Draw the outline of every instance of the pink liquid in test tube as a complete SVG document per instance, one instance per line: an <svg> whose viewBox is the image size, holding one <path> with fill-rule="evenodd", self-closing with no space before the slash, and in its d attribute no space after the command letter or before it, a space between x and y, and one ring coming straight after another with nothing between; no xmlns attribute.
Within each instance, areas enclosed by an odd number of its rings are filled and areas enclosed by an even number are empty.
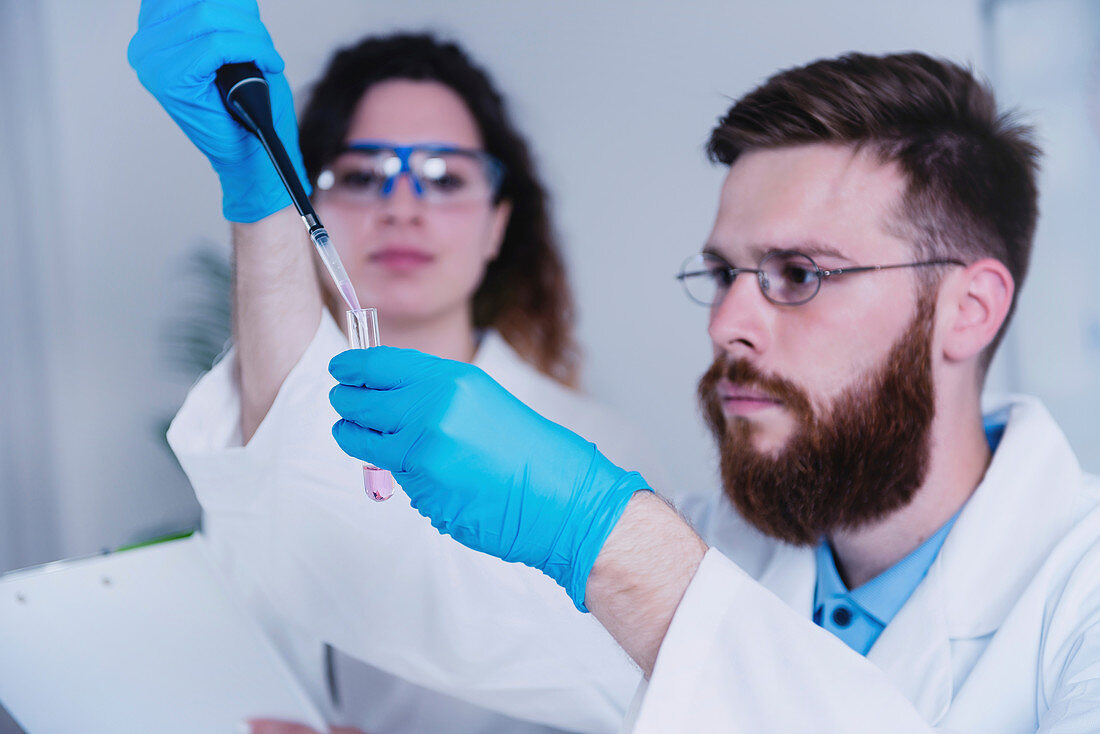
<svg viewBox="0 0 1100 734"><path fill-rule="evenodd" d="M381 344L376 308L348 310L347 315L350 348L370 348ZM395 487L394 481L390 472L368 463L363 463L364 490L374 501L385 501L393 495Z"/></svg>
<svg viewBox="0 0 1100 734"><path fill-rule="evenodd" d="M394 481L390 472L368 463L363 463L364 489L373 500L381 502L390 498L394 492Z"/></svg>

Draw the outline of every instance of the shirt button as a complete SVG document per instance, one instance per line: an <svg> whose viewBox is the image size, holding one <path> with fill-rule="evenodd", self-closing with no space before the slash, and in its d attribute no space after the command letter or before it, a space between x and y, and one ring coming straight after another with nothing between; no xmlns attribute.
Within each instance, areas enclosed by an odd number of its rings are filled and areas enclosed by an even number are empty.
<svg viewBox="0 0 1100 734"><path fill-rule="evenodd" d="M832 621L839 627L844 628L850 625L852 620L852 611L842 605L833 610L832 615Z"/></svg>

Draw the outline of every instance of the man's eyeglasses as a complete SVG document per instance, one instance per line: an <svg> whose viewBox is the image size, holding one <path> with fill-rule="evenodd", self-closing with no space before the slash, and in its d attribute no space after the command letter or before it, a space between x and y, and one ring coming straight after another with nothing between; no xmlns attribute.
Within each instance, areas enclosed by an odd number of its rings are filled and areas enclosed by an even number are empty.
<svg viewBox="0 0 1100 734"><path fill-rule="evenodd" d="M429 143L401 146L386 141L356 140L349 143L336 159L317 176L316 185L319 194L362 204L373 204L390 197L401 175L408 176L414 194L425 201L435 203L483 202L492 200L497 194L504 177L505 167L493 156L483 151L461 148L445 144Z"/></svg>
<svg viewBox="0 0 1100 734"><path fill-rule="evenodd" d="M678 277L690 299L707 307L721 301L738 275L744 273L755 273L764 298L777 305L803 305L817 295L823 280L841 275L901 268L952 265L965 266L964 262L953 259L942 259L898 264L822 269L807 255L797 251L783 250L769 252L761 259L757 268L735 268L716 254L705 252L694 255L685 260Z"/></svg>

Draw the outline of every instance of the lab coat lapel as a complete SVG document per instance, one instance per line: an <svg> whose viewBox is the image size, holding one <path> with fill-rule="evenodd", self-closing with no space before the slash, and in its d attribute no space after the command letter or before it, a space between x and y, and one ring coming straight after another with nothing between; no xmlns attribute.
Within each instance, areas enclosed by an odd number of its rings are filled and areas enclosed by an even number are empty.
<svg viewBox="0 0 1100 734"><path fill-rule="evenodd" d="M1035 399L1020 398L1013 402L1003 437L985 476L959 516L936 561L941 568L944 606L950 637L959 639L974 638L995 632L1057 542L1074 523L1073 494L1081 482L1081 470L1064 435L1044 407Z"/></svg>
<svg viewBox="0 0 1100 734"><path fill-rule="evenodd" d="M937 721L946 713L952 694L950 642L943 610L942 590L937 562L907 603L881 635L868 655L868 659L880 668L928 721ZM812 618L813 601L816 582L816 561L813 549L783 545L778 546L774 556L760 575L759 582L780 598L791 608L808 619Z"/></svg>
<svg viewBox="0 0 1100 734"><path fill-rule="evenodd" d="M774 555L759 577L759 582L782 600L797 613L808 619L812 619L813 601L816 582L816 562L813 548L781 544L777 547Z"/></svg>
<svg viewBox="0 0 1100 734"><path fill-rule="evenodd" d="M942 582L940 565L937 561L906 603L877 639L867 655L868 660L876 665L912 703L925 720L935 724L946 714L953 694L952 668L950 639L944 611Z"/></svg>
<svg viewBox="0 0 1100 734"><path fill-rule="evenodd" d="M1080 471L1068 443L1050 416L1036 400L1015 401L1004 436L985 477L963 509L928 574L874 644L866 657L887 675L929 723L937 723L946 715L957 685L953 678L952 641L978 638L995 632L1055 543L1072 521L1068 494L1078 485Z"/></svg>

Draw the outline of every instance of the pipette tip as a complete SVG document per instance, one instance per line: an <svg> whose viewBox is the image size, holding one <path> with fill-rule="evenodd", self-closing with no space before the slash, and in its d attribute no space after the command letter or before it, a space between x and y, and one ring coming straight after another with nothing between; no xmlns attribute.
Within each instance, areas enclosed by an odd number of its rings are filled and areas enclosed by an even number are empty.
<svg viewBox="0 0 1100 734"><path fill-rule="evenodd" d="M357 298L357 296L350 281L342 281L338 283L338 287L346 303L351 310L361 310L361 306Z"/></svg>

